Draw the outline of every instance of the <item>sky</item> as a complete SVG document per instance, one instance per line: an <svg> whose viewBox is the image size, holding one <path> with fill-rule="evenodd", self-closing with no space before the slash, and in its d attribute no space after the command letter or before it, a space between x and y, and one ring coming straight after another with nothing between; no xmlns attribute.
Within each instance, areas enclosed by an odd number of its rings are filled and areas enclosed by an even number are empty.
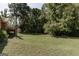
<svg viewBox="0 0 79 59"><path fill-rule="evenodd" d="M28 5L32 8L37 8L41 9L41 8L43 4L44 3L28 3ZM8 3L0 3L0 11L5 9L8 8Z"/></svg>
<svg viewBox="0 0 79 59"><path fill-rule="evenodd" d="M0 3L0 11L5 9L8 8L8 3Z"/></svg>
<svg viewBox="0 0 79 59"><path fill-rule="evenodd" d="M37 8L41 9L41 8L43 4L44 3L29 3L28 5L32 8Z"/></svg>

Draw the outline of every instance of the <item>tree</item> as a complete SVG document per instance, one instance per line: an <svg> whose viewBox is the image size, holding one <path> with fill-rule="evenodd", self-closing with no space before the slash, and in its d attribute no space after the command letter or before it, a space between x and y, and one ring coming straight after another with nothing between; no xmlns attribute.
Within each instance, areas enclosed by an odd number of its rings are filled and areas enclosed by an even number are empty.
<svg viewBox="0 0 79 59"><path fill-rule="evenodd" d="M12 4L8 4L12 17L13 16L19 17L23 19L22 21L24 21L24 17L25 19L26 17L27 16L29 11L30 11L30 7L26 5L28 4L26 3L10 3Z"/></svg>
<svg viewBox="0 0 79 59"><path fill-rule="evenodd" d="M7 9L4 9L4 11L1 11L1 16L6 18L7 16Z"/></svg>
<svg viewBox="0 0 79 59"><path fill-rule="evenodd" d="M25 24L26 19L28 19L28 13L30 10L29 6L27 6L27 3L10 3L12 4L8 4L10 10L11 16L15 17L14 16L16 17L16 22L15 20L16 24L16 28L17 26L17 19L19 18L21 20L19 20L21 24L21 29L23 30L24 29L22 25Z"/></svg>
<svg viewBox="0 0 79 59"><path fill-rule="evenodd" d="M31 12L32 17L31 18L31 23L32 27L30 31L32 31L34 33L43 33L44 32L43 27L44 23L46 22L45 19L42 14L40 9L34 8L33 8Z"/></svg>
<svg viewBox="0 0 79 59"><path fill-rule="evenodd" d="M28 15L28 19L26 19L25 23L21 26L23 26L23 31L25 31L27 33L43 33L44 32L43 27L43 26L45 22L45 17L43 17L40 9L34 8L32 9L31 9Z"/></svg>
<svg viewBox="0 0 79 59"><path fill-rule="evenodd" d="M50 33L54 35L70 35L71 34L71 35L75 35L79 31L78 27L79 28L79 25L78 26L79 22L78 21L79 21L79 19L78 18L77 15L79 14L76 11L78 11L78 9L76 8L76 6L72 4L64 4L64 3L49 3L49 4L45 4L43 6L42 9L44 11L44 14L46 16L46 19L48 19L48 22L44 25L44 28L46 33ZM73 34L72 34L73 33Z"/></svg>

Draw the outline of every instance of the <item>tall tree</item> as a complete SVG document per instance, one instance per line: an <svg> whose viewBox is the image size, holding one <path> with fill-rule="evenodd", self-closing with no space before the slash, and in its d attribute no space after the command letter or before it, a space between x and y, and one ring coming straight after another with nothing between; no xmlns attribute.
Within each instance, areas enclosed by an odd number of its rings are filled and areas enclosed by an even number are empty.
<svg viewBox="0 0 79 59"><path fill-rule="evenodd" d="M64 3L48 3L48 4L45 4L43 6L42 9L44 11L44 14L46 16L46 19L48 19L48 22L45 24L44 28L45 28L45 32L47 32L47 33L52 33L53 35L61 35L61 34L65 34L66 35L67 34L68 35L67 33L77 33L76 31L78 31L78 27L79 27L79 25L76 24L79 24L78 20L79 21L79 19L78 18L77 15L79 14L76 11L78 11L78 9L76 9L75 5L72 4L64 4ZM70 34L69 35L70 35Z"/></svg>
<svg viewBox="0 0 79 59"><path fill-rule="evenodd" d="M26 3L10 3L12 4L8 4L10 11L12 16L21 17L19 18L24 19L21 21L25 21L23 20L25 19L28 14L29 10L30 12L30 7L26 5L28 4Z"/></svg>
<svg viewBox="0 0 79 59"><path fill-rule="evenodd" d="M16 18L16 25L17 23L17 18L19 17L20 20L19 20L21 24L21 29L23 29L23 28L22 24L23 26L28 19L28 15L29 13L28 12L30 11L30 7L26 5L28 4L26 3L10 3L12 4L8 4L10 10L11 16L15 16Z"/></svg>
<svg viewBox="0 0 79 59"><path fill-rule="evenodd" d="M43 26L45 22L43 18L41 16L41 10L36 8L33 8L31 12L32 17L31 18L31 22L32 28L31 32L32 31L35 33L43 33Z"/></svg>

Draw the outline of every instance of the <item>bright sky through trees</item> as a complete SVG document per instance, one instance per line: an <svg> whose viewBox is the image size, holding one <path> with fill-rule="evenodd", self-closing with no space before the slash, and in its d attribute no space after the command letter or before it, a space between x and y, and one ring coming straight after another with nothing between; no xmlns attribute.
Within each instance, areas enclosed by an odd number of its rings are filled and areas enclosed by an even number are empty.
<svg viewBox="0 0 79 59"><path fill-rule="evenodd" d="M32 8L37 8L41 9L41 8L43 4L44 3L28 3L28 5ZM0 3L0 11L6 9L4 8L8 8L8 3Z"/></svg>

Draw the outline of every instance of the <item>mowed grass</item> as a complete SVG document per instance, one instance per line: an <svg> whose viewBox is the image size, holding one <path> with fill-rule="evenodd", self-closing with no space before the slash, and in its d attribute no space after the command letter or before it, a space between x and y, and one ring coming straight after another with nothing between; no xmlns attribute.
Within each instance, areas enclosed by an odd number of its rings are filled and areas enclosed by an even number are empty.
<svg viewBox="0 0 79 59"><path fill-rule="evenodd" d="M3 51L3 53L8 54L10 56L62 56L65 55L63 56L69 55L67 56L74 55L79 55L79 38L68 38L70 37L64 38L60 38L52 37L49 35L25 35L21 34L19 35L22 39L17 38L9 39L8 38L8 42L7 47L6 45Z"/></svg>

